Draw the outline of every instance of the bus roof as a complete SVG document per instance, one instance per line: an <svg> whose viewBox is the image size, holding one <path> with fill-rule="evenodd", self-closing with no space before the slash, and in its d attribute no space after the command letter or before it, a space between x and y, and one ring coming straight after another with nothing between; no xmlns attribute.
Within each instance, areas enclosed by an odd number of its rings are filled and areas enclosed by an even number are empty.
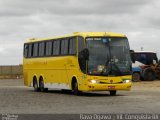
<svg viewBox="0 0 160 120"><path fill-rule="evenodd" d="M116 37L127 37L123 34L116 33L110 32L75 32L72 34L70 34L62 36L55 37L45 38L32 38L27 40L27 42L32 42L45 40L58 39L68 37L78 36L87 37L92 36L90 37L99 36Z"/></svg>
<svg viewBox="0 0 160 120"><path fill-rule="evenodd" d="M156 55L156 52L152 51L135 51L135 53L155 53Z"/></svg>

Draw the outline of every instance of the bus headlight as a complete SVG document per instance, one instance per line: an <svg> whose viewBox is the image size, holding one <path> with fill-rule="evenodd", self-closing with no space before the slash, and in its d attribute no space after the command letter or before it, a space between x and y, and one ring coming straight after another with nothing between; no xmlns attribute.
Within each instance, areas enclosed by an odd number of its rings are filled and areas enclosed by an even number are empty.
<svg viewBox="0 0 160 120"><path fill-rule="evenodd" d="M131 80L123 80L123 83L127 83L131 82Z"/></svg>
<svg viewBox="0 0 160 120"><path fill-rule="evenodd" d="M89 82L93 83L91 84L99 83L99 81L97 80L89 80Z"/></svg>

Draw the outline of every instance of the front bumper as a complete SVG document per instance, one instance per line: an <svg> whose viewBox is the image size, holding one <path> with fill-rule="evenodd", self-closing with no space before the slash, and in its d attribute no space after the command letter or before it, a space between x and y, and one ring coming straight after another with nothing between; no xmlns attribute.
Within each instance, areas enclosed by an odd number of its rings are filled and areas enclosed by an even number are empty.
<svg viewBox="0 0 160 120"><path fill-rule="evenodd" d="M87 86L88 91L103 91L118 90L130 90L131 88L131 84L133 83L129 82L131 83L126 83L112 84L91 84L93 83L88 84L88 88Z"/></svg>

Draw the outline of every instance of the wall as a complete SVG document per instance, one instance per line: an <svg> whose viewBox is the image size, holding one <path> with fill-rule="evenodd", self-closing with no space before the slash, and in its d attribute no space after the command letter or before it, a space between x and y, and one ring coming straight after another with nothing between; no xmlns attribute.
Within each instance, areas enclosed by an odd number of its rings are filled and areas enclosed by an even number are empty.
<svg viewBox="0 0 160 120"><path fill-rule="evenodd" d="M10 76L15 77L13 76L17 77L22 76L23 72L23 66L21 65L12 65L8 66L0 66L0 74L1 78L7 78L5 77L1 77L4 76L8 76L9 77Z"/></svg>

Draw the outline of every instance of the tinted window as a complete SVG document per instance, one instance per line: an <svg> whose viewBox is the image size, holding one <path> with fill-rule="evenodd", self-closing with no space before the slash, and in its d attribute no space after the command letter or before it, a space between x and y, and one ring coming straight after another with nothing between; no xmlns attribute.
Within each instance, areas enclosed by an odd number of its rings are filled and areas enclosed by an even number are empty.
<svg viewBox="0 0 160 120"><path fill-rule="evenodd" d="M24 56L25 58L28 57L28 50L29 46L30 45L26 44L24 46Z"/></svg>
<svg viewBox="0 0 160 120"><path fill-rule="evenodd" d="M68 40L66 39L67 40L62 40L61 43L61 54L63 55L67 55L68 53Z"/></svg>
<svg viewBox="0 0 160 120"><path fill-rule="evenodd" d="M52 55L52 41L48 41L47 43L46 41L46 56L48 56Z"/></svg>
<svg viewBox="0 0 160 120"><path fill-rule="evenodd" d="M46 43L42 42L40 43L39 44L39 56L44 56L45 50L45 44Z"/></svg>
<svg viewBox="0 0 160 120"><path fill-rule="evenodd" d="M147 60L146 62L147 58L146 54L141 53L143 54L139 53L135 53L135 57L136 61L138 61L144 64L148 63L147 62Z"/></svg>
<svg viewBox="0 0 160 120"><path fill-rule="evenodd" d="M28 57L32 57L33 53L33 44L29 44L29 46Z"/></svg>
<svg viewBox="0 0 160 120"><path fill-rule="evenodd" d="M69 43L69 54L76 54L76 38L70 38Z"/></svg>
<svg viewBox="0 0 160 120"><path fill-rule="evenodd" d="M140 62L146 65L150 65L154 63L155 61L157 64L158 60L155 53L135 53L135 60Z"/></svg>
<svg viewBox="0 0 160 120"><path fill-rule="evenodd" d="M53 48L53 55L59 55L60 53L60 40L56 40L58 41L54 41Z"/></svg>
<svg viewBox="0 0 160 120"><path fill-rule="evenodd" d="M147 64L149 65L158 63L158 59L156 55L156 53L148 53L148 63Z"/></svg>
<svg viewBox="0 0 160 120"><path fill-rule="evenodd" d="M83 37L78 37L78 52L82 51L85 47L84 41Z"/></svg>
<svg viewBox="0 0 160 120"><path fill-rule="evenodd" d="M33 46L33 56L36 57L38 56L38 43L34 43Z"/></svg>

